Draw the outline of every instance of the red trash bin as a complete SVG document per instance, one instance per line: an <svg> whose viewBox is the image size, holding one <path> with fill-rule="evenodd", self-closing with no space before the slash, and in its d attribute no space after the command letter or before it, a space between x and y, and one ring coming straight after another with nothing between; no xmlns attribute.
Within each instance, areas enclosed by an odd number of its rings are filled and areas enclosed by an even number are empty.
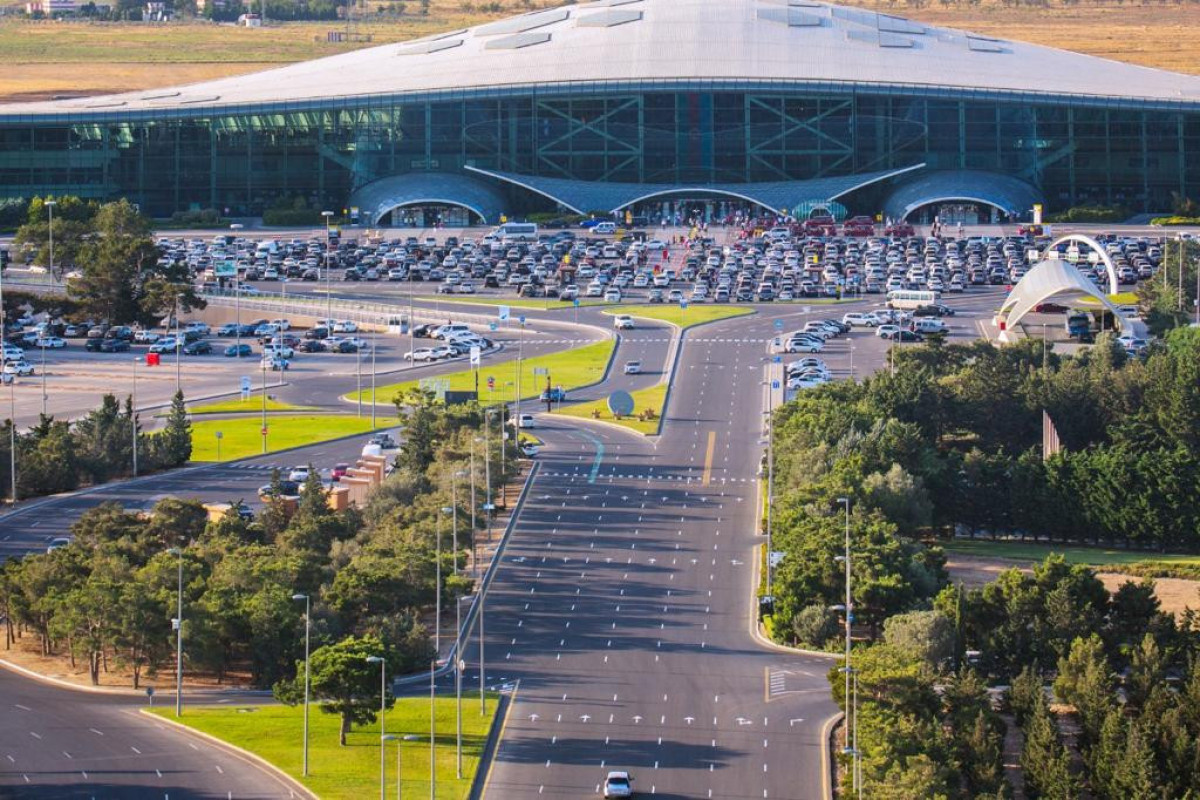
<svg viewBox="0 0 1200 800"><path fill-rule="evenodd" d="M147 366L156 366L160 365L160 354L156 353L147 353L145 358L145 362Z"/></svg>

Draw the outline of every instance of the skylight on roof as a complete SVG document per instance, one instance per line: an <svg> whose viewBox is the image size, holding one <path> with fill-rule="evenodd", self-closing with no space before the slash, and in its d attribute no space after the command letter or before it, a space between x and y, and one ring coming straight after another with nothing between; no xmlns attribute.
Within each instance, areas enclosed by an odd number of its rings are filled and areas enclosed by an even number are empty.
<svg viewBox="0 0 1200 800"><path fill-rule="evenodd" d="M487 50L512 50L525 48L551 41L551 33L534 33L521 33L488 41L485 46Z"/></svg>
<svg viewBox="0 0 1200 800"><path fill-rule="evenodd" d="M569 9L560 8L523 15L518 17L484 25L475 29L475 35L484 36L519 33L536 29L568 19L571 13Z"/></svg>
<svg viewBox="0 0 1200 800"><path fill-rule="evenodd" d="M577 18L576 27L594 27L607 28L642 20L643 12L639 10L608 10Z"/></svg>

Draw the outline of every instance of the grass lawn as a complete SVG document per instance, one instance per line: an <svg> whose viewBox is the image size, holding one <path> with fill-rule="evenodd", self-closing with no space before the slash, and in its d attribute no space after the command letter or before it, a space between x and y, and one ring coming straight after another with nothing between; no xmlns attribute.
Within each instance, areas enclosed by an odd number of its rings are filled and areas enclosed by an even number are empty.
<svg viewBox="0 0 1200 800"><path fill-rule="evenodd" d="M258 755L289 774L325 800L365 800L379 792L380 728L378 723L352 730L344 748L338 744L339 717L311 707L309 748L310 776L302 777L303 708L283 706L191 707L186 711L180 722ZM456 744L455 701L453 695L439 697L434 706L437 728L437 798L466 798L480 761L497 704L496 698L489 698L487 717L479 715L478 692L463 692L463 780L456 779ZM429 699L401 698L386 716L386 730L392 734L420 736L420 741L403 741L401 759L403 797L429 797ZM388 798L396 796L396 742L387 742L386 787ZM155 708L151 713L173 720L173 708Z"/></svg>
<svg viewBox="0 0 1200 800"><path fill-rule="evenodd" d="M236 419L192 420L193 462L211 462L217 460L217 431L222 432L220 453L222 461L256 455L262 453L261 420L256 414ZM352 415L294 415L268 417L268 453L372 430L369 413L360 418ZM396 418L389 414L377 416L377 427L382 428L396 424Z"/></svg>
<svg viewBox="0 0 1200 800"><path fill-rule="evenodd" d="M682 309L676 304L655 304L653 305L620 305L604 312L610 314L627 314L638 318L649 319L666 322L683 328L687 328L729 318L753 314L755 309L744 306L729 305L689 304L688 308Z"/></svg>
<svg viewBox="0 0 1200 800"><path fill-rule="evenodd" d="M1146 551L1132 551L1072 546L1060 546L1030 543L956 539L942 544L947 553L986 558L1000 558L1018 561L1040 562L1053 553L1063 555L1067 563L1100 566L1134 564L1144 562L1166 562L1180 564L1200 564L1200 556L1187 554L1162 554Z"/></svg>
<svg viewBox="0 0 1200 800"><path fill-rule="evenodd" d="M437 295L435 296L417 296L417 300L428 302L477 305L497 307L502 306L527 309L557 311L568 311L574 308L573 303L560 301L554 298L542 299L520 298L499 298L477 297L458 295ZM580 307L607 305L603 300L587 299L580 299Z"/></svg>
<svg viewBox="0 0 1200 800"><path fill-rule="evenodd" d="M198 406L189 407L189 413L198 415L207 414L236 413L252 413L262 411L261 392L257 395L252 394L249 399L243 400L239 397L214 402ZM308 407L298 406L273 399L269 394L266 406L268 411L294 411L313 410Z"/></svg>
<svg viewBox="0 0 1200 800"><path fill-rule="evenodd" d="M580 404L568 406L557 410L552 413L559 415L590 419L594 418L628 428L644 435L653 435L658 432L659 424L668 387L667 383L661 383L649 388L631 392L635 405L635 411L633 416L618 419L614 418L607 406L607 398ZM637 413L646 408L654 408L657 418L645 421L638 419ZM593 417L593 411L599 411L599 417Z"/></svg>
<svg viewBox="0 0 1200 800"><path fill-rule="evenodd" d="M534 369L547 369L552 385L564 387L567 391L600 381L615 345L615 340L608 339L565 351L523 359L521 363L521 387L522 399L539 396L545 387L546 377L534 374ZM514 356L512 360L482 366L479 371L480 400L491 403L492 395L487 388L487 377L495 377L495 395L497 399L510 400L515 397L517 372L517 362ZM448 388L453 391L473 391L475 387L475 370L468 369L438 377L448 382ZM396 394L419 385L419 381L412 380L377 388L377 402L390 404ZM365 400L370 398L370 390L364 390L362 394ZM354 392L344 397L352 401L357 398Z"/></svg>

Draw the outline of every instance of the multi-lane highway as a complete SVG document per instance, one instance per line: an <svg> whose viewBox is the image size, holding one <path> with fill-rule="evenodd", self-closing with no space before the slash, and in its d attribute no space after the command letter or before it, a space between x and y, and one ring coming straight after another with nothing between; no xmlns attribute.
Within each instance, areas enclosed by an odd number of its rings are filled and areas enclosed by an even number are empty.
<svg viewBox="0 0 1200 800"><path fill-rule="evenodd" d="M572 401L604 396L615 388L636 389L655 383L678 351L662 435L648 438L611 426L539 413L536 432L545 442L536 474L489 593L487 636L489 674L520 683L487 783L487 798L594 797L607 769L630 769L638 792L680 798L822 798L828 778L827 733L835 712L826 677L831 661L774 648L752 635L762 427L764 360L779 317L786 331L800 326L800 309L780 306L691 330L681 341L669 326L645 323L622 336L613 364L640 358L646 374L626 377L616 368L600 386L573 393ZM213 747L162 729L132 712L133 699L75 694L1 673L0 792L39 797L276 797L289 793L273 777ZM1 519L0 557L36 549L94 504L109 499L140 509L169 494L212 500L249 499L274 465L351 460L361 449L362 437L232 464L209 465L104 487L88 494L31 504ZM836 375L863 374L883 366L886 344L864 331L834 341L824 356ZM525 348L560 349L590 333L555 333ZM323 376L322 392L352 390L354 376ZM973 315L953 320L955 337L977 336ZM961 307L983 315L994 301L970 295ZM595 310L581 310L580 323L612 324ZM314 389L302 381L285 390L298 402ZM473 646L463 653L469 664L478 656Z"/></svg>

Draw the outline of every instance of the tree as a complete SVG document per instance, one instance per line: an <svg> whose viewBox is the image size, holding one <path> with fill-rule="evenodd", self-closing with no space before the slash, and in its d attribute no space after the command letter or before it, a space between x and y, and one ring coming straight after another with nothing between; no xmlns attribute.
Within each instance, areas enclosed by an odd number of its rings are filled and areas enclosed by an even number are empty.
<svg viewBox="0 0 1200 800"><path fill-rule="evenodd" d="M1069 655L1058 662L1058 676L1054 683L1055 694L1062 700L1075 706L1080 718L1082 733L1081 740L1086 748L1096 742L1105 718L1114 704L1112 675L1104 653L1103 642L1097 634L1089 637L1076 639L1071 646Z"/></svg>
<svg viewBox="0 0 1200 800"><path fill-rule="evenodd" d="M898 464L892 464L886 473L875 473L867 476L863 483L864 503L879 509L890 521L895 522L901 534L912 535L921 529L929 527L932 520L932 503L920 478L913 475Z"/></svg>
<svg viewBox="0 0 1200 800"><path fill-rule="evenodd" d="M841 628L836 614L823 604L813 604L803 608L793 617L792 628L797 641L801 644L820 649L837 636Z"/></svg>
<svg viewBox="0 0 1200 800"><path fill-rule="evenodd" d="M913 611L892 616L884 622L884 641L920 659L932 669L941 670L952 660L956 648L954 623L939 611Z"/></svg>
<svg viewBox="0 0 1200 800"><path fill-rule="evenodd" d="M1044 700L1039 695L1024 726L1025 738L1021 760L1024 771L1026 796L1034 799L1041 798L1045 800L1078 800L1081 787L1078 779L1070 770L1070 755L1061 741L1053 718Z"/></svg>
<svg viewBox="0 0 1200 800"><path fill-rule="evenodd" d="M155 460L160 466L175 467L185 464L190 458L192 451L191 427L182 391L177 391L173 397L171 407L163 430L153 437Z"/></svg>
<svg viewBox="0 0 1200 800"><path fill-rule="evenodd" d="M29 203L25 222L17 231L13 241L15 246L31 246L34 250L34 263L43 266L50 266L51 216L52 222L54 255L53 264L56 277L61 277L68 267L78 263L79 255L93 229L93 220L99 208L95 201L83 200L74 196L35 198ZM55 204L52 214L45 203L52 199Z"/></svg>
<svg viewBox="0 0 1200 800"><path fill-rule="evenodd" d="M311 693L320 701L322 712L340 715L339 744L345 747L347 735L355 724L367 724L374 721L380 707L380 665L366 662L372 656L388 658L389 654L382 642L376 637L368 635L360 638L351 636L339 642L319 648L310 655ZM282 702L293 704L303 697L303 678L276 684L275 695ZM298 675L303 675L304 665L302 661L296 665ZM389 708L395 698L385 698L384 702Z"/></svg>

